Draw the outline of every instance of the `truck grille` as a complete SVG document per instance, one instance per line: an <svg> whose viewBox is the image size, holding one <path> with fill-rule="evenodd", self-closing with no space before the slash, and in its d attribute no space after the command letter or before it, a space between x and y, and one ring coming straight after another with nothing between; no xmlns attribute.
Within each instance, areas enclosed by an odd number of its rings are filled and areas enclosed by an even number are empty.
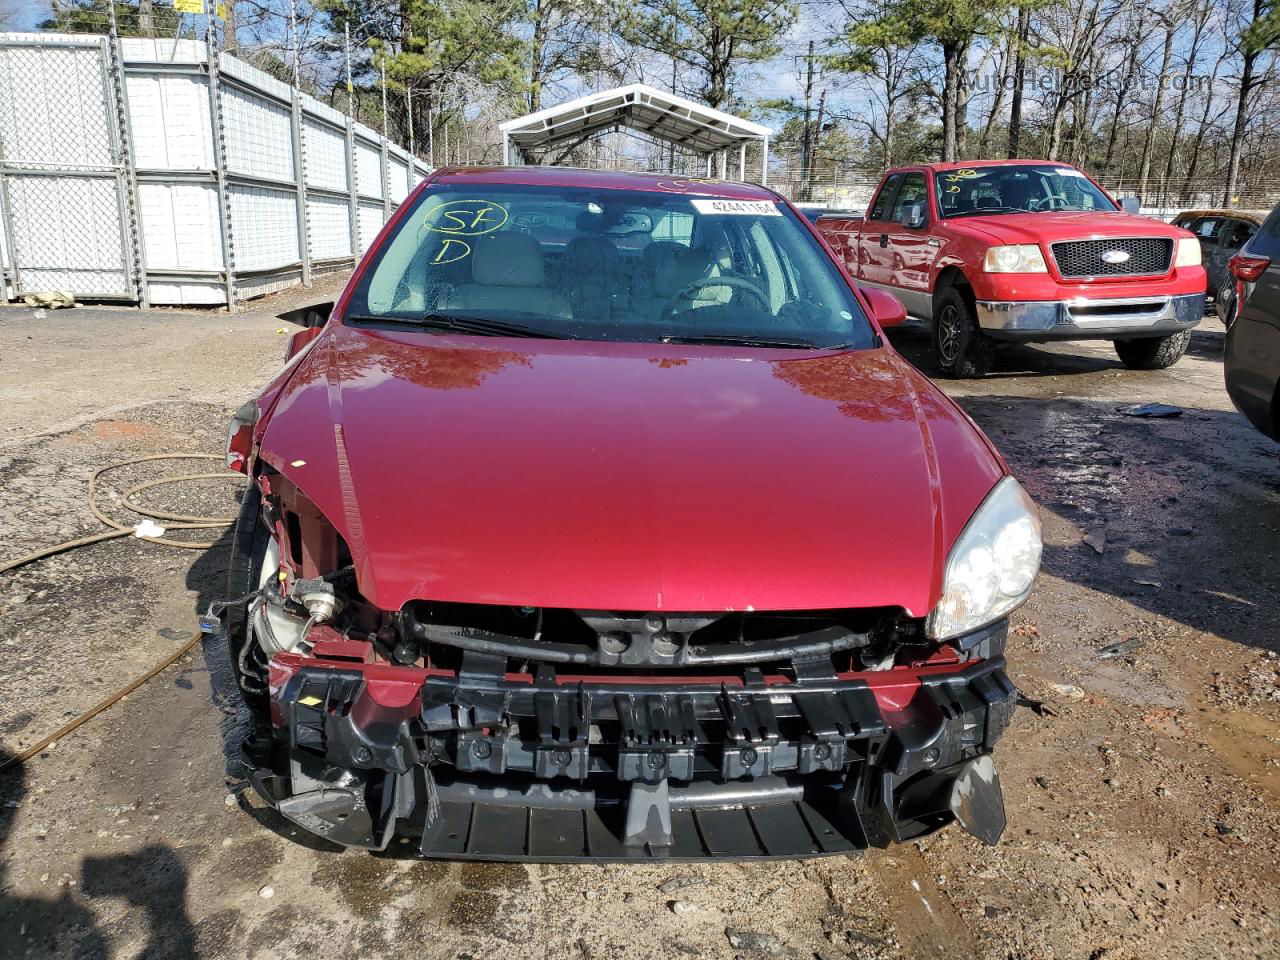
<svg viewBox="0 0 1280 960"><path fill-rule="evenodd" d="M1169 271L1174 246L1171 238L1122 238L1052 243L1051 248L1061 277L1068 278L1163 275ZM1109 262L1103 256L1114 251L1129 255L1123 262Z"/></svg>

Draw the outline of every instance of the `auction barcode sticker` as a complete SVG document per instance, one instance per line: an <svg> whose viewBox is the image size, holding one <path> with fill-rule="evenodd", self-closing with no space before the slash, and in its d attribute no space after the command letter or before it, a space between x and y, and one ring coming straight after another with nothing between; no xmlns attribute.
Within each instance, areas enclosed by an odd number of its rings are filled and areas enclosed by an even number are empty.
<svg viewBox="0 0 1280 960"><path fill-rule="evenodd" d="M782 216L781 212L775 203L768 201L753 201L712 198L696 198L691 200L696 211L703 214L729 215L768 216Z"/></svg>

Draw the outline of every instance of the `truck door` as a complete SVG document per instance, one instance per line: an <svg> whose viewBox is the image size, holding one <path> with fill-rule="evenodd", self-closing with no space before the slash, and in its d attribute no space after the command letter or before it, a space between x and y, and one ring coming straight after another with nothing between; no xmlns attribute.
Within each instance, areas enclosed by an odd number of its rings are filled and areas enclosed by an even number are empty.
<svg viewBox="0 0 1280 960"><path fill-rule="evenodd" d="M898 172L886 177L868 209L867 216L862 225L857 244L857 279L880 285L893 286L895 281L891 275L891 260L888 244L887 230L893 197L903 176Z"/></svg>
<svg viewBox="0 0 1280 960"><path fill-rule="evenodd" d="M936 255L937 245L930 235L931 218L926 174L922 172L909 172L904 174L892 204L885 230L888 237L889 271L898 294L910 314L921 319L930 319L932 311L932 297L929 290L930 269Z"/></svg>

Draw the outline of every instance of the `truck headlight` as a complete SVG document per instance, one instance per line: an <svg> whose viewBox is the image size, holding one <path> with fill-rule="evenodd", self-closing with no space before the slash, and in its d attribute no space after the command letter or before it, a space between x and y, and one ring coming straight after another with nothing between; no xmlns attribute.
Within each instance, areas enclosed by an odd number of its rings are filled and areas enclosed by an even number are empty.
<svg viewBox="0 0 1280 960"><path fill-rule="evenodd" d="M1000 619L1026 600L1039 569L1042 550L1041 524L1036 506L1016 480L1007 477L998 483L972 517L951 550L945 569L942 598L925 623L927 634L932 639L943 640L973 631Z"/></svg>
<svg viewBox="0 0 1280 960"><path fill-rule="evenodd" d="M992 246L987 250L984 262L984 271L994 273L1047 273L1047 267L1040 249L1037 244L1019 244L1015 245Z"/></svg>
<svg viewBox="0 0 1280 960"><path fill-rule="evenodd" d="M1177 239L1175 262L1175 267L1179 268L1197 266L1201 265L1202 261L1200 242L1195 237L1185 237Z"/></svg>

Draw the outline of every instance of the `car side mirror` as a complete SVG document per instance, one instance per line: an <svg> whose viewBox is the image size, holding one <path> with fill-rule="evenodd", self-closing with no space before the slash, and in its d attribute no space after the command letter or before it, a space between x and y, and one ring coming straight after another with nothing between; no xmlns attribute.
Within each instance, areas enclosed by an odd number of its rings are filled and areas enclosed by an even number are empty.
<svg viewBox="0 0 1280 960"><path fill-rule="evenodd" d="M1141 202L1140 198L1134 197L1125 197L1120 199L1121 207L1124 212L1132 214L1139 214L1141 209Z"/></svg>
<svg viewBox="0 0 1280 960"><path fill-rule="evenodd" d="M895 296L887 292L873 288L861 287L861 292L870 305L873 318L881 328L885 328L899 326L905 323L907 315L903 303Z"/></svg>
<svg viewBox="0 0 1280 960"><path fill-rule="evenodd" d="M902 224L909 229L918 229L926 225L927 221L927 215L923 205L918 203L906 206L903 213Z"/></svg>
<svg viewBox="0 0 1280 960"><path fill-rule="evenodd" d="M306 328L324 327L334 306L334 302L323 302L304 306L278 315L278 319L294 325Z"/></svg>

